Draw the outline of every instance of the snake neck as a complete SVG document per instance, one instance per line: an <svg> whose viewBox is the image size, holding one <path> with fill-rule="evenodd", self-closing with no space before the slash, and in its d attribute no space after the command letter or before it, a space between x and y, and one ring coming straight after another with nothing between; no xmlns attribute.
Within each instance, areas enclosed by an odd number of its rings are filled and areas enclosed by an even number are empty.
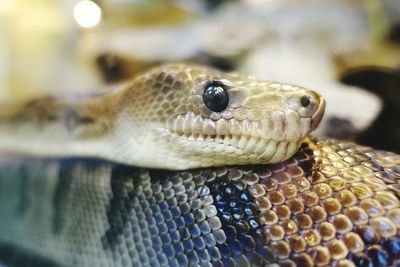
<svg viewBox="0 0 400 267"><path fill-rule="evenodd" d="M117 102L119 98L117 94L97 94L99 95L78 99L43 98L26 103L25 104L4 106L0 109L0 153L10 153L17 154L21 153L33 156L89 156L104 155L112 144L108 142L110 138L117 110L116 111Z"/></svg>

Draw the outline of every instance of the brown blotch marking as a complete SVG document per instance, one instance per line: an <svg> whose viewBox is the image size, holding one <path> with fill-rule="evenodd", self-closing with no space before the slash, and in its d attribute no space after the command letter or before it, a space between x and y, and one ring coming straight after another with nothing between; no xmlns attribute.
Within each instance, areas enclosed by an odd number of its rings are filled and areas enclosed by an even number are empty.
<svg viewBox="0 0 400 267"><path fill-rule="evenodd" d="M350 183L357 182L361 180L361 178L360 174L354 171L345 171L342 175L343 179L348 183Z"/></svg>
<svg viewBox="0 0 400 267"><path fill-rule="evenodd" d="M331 256L330 255L328 248L321 246L315 246L311 251L312 256L317 266L323 266L329 264Z"/></svg>
<svg viewBox="0 0 400 267"><path fill-rule="evenodd" d="M271 191L273 192L268 192L267 195L268 199L270 200L273 205L279 205L283 203L284 203L285 199L284 195L281 192L277 191Z"/></svg>
<svg viewBox="0 0 400 267"><path fill-rule="evenodd" d="M292 220L288 220L286 221L281 224L285 231L285 234L288 235L293 234L298 232L298 228L296 222Z"/></svg>
<svg viewBox="0 0 400 267"><path fill-rule="evenodd" d="M398 208L388 211L387 216L397 227L398 228L400 229L400 208Z"/></svg>
<svg viewBox="0 0 400 267"><path fill-rule="evenodd" d="M332 162L333 167L334 167L339 170L341 171L346 170L350 168L350 165L345 162L341 160L336 160Z"/></svg>
<svg viewBox="0 0 400 267"><path fill-rule="evenodd" d="M310 180L311 184L317 184L323 182L327 181L326 180L325 176L321 172L315 171L314 171L311 176L309 180Z"/></svg>
<svg viewBox="0 0 400 267"><path fill-rule="evenodd" d="M337 262L335 267L356 267L356 266L352 261L345 259L343 260L341 260Z"/></svg>
<svg viewBox="0 0 400 267"><path fill-rule="evenodd" d="M265 187L266 190L268 191L272 191L277 189L278 185L277 181L275 179L271 178L267 179L266 179L261 182Z"/></svg>
<svg viewBox="0 0 400 267"><path fill-rule="evenodd" d="M302 213L297 215L296 214L295 220L297 223L299 228L302 229L307 229L312 227L313 222L311 218L308 214Z"/></svg>
<svg viewBox="0 0 400 267"><path fill-rule="evenodd" d="M323 201L323 206L325 210L326 210L329 215L334 215L340 212L341 208L342 207L340 203L337 199L333 198L328 198Z"/></svg>
<svg viewBox="0 0 400 267"><path fill-rule="evenodd" d="M351 262L345 259L349 253L364 253L366 248L381 242L381 234L390 237L400 220L400 214L399 201L392 191L376 190L373 186L379 184L381 190L386 182L381 181L367 168L355 166L351 170L347 170L347 165L340 161L335 165L322 152L314 148L315 155L313 157L318 159L314 165L310 164L314 159L304 156L304 145L302 150L294 158L296 162L306 162L302 166L309 169L309 175L303 176L305 171L294 168L291 171L293 175L288 182L286 174L291 175L289 170L293 165L289 167L279 164L273 167L273 171L267 173L270 177L266 179L262 179L258 182L264 186L266 193L265 197L271 202L271 210L262 211L262 223L272 240L269 244L281 249L282 253L279 257L283 260L278 263L284 262L290 266L294 260L300 267L319 263L312 253L316 247L321 247L328 255L320 260L321 265L344 266L351 266ZM328 167L323 168L325 173L319 172L318 163L327 166L336 166L335 169L344 168L338 171L336 175L326 178L332 169ZM332 145L330 149L337 151L337 155L342 157L348 153L352 154L357 152L346 152L339 146ZM382 216L386 217L383 224L373 220ZM295 178L294 173L302 173ZM298 209L298 205L303 207Z"/></svg>
<svg viewBox="0 0 400 267"><path fill-rule="evenodd" d="M282 192L286 198L292 198L296 196L297 194L297 190L295 186L291 184L284 184L286 185L282 185L281 188Z"/></svg>
<svg viewBox="0 0 400 267"><path fill-rule="evenodd" d="M318 231L317 231L313 229L310 229L304 232L304 238L307 243L309 246L313 246L318 245L321 241L321 236Z"/></svg>
<svg viewBox="0 0 400 267"><path fill-rule="evenodd" d="M275 241L283 239L285 233L283 227L282 227L278 225L271 225L269 229L268 228L268 232L270 236L271 240L275 240Z"/></svg>
<svg viewBox="0 0 400 267"><path fill-rule="evenodd" d="M272 207L272 205L268 199L267 197L261 196L256 199L256 203L258 206L260 211L262 212L268 210Z"/></svg>
<svg viewBox="0 0 400 267"><path fill-rule="evenodd" d="M301 253L301 254L295 256L293 259L297 265L297 266L308 267L312 267L314 266L314 262L311 256L305 253Z"/></svg>
<svg viewBox="0 0 400 267"><path fill-rule="evenodd" d="M74 131L77 127L84 126L95 123L97 121L93 118L88 116L84 116L80 114L77 113L76 110L70 109L72 110L67 111L65 115L65 122L66 128L70 131Z"/></svg>
<svg viewBox="0 0 400 267"><path fill-rule="evenodd" d="M346 190L341 191L337 193L336 197L344 207L349 207L355 205L357 201L357 199L354 194L350 191L346 189Z"/></svg>
<svg viewBox="0 0 400 267"><path fill-rule="evenodd" d="M280 163L274 164L270 166L271 171L274 173L273 176L274 174L275 176L275 173L279 173L284 171L286 167L285 166L282 162Z"/></svg>
<svg viewBox="0 0 400 267"><path fill-rule="evenodd" d="M336 176L337 177L332 177L328 182L329 185L333 191L339 191L345 189L346 185L346 181L340 177Z"/></svg>
<svg viewBox="0 0 400 267"><path fill-rule="evenodd" d="M354 149L350 152L351 155L352 153L354 157L359 161L358 163L359 165L361 161L362 162L370 159L365 155L360 153Z"/></svg>
<svg viewBox="0 0 400 267"><path fill-rule="evenodd" d="M396 167L396 163L394 161L387 159L389 158L383 157L375 157L374 160L375 161L380 165L385 168L387 168Z"/></svg>
<svg viewBox="0 0 400 267"><path fill-rule="evenodd" d="M257 183L258 183L259 179L259 176L256 174L254 173L250 173L252 174L245 174L243 175L243 179L246 181L247 185L253 185Z"/></svg>
<svg viewBox="0 0 400 267"><path fill-rule="evenodd" d="M388 189L392 192L400 199L400 184L390 184L392 185L388 185Z"/></svg>
<svg viewBox="0 0 400 267"><path fill-rule="evenodd" d="M291 252L291 248L287 242L282 240L276 242L273 242L271 245L273 250L277 255L278 258L283 259L288 258Z"/></svg>
<svg viewBox="0 0 400 267"><path fill-rule="evenodd" d="M262 213L262 217L266 225L272 225L277 223L279 219L277 215L274 211L270 210L269 210L264 213Z"/></svg>
<svg viewBox="0 0 400 267"><path fill-rule="evenodd" d="M258 176L262 179L269 178L272 174L271 170L267 168L262 168L262 169L258 171Z"/></svg>
<svg viewBox="0 0 400 267"><path fill-rule="evenodd" d="M314 186L314 191L318 196L320 199L324 199L330 197L332 195L332 191L331 187L327 184L324 183L320 183Z"/></svg>
<svg viewBox="0 0 400 267"><path fill-rule="evenodd" d="M368 221L368 216L366 212L362 209L358 207L349 207L345 213L355 225L359 225L366 224Z"/></svg>
<svg viewBox="0 0 400 267"><path fill-rule="evenodd" d="M349 188L355 195L358 199L364 199L372 196L373 194L372 190L370 189L368 185L361 183L353 183Z"/></svg>
<svg viewBox="0 0 400 267"><path fill-rule="evenodd" d="M236 169L232 170L228 170L227 175L228 178L234 181L241 179L243 175L243 172L238 170L234 170Z"/></svg>
<svg viewBox="0 0 400 267"><path fill-rule="evenodd" d="M289 208L290 209L292 214L296 214L300 213L304 211L304 205L302 201L300 199L296 198L292 198L287 201L287 204Z"/></svg>
<svg viewBox="0 0 400 267"><path fill-rule="evenodd" d="M366 225L363 225L356 229L356 231L365 243L370 244L379 243L381 238L380 239L380 235L370 226Z"/></svg>
<svg viewBox="0 0 400 267"><path fill-rule="evenodd" d="M280 260L279 265L281 267L297 267L297 264L293 261L290 259L285 259L281 261Z"/></svg>
<svg viewBox="0 0 400 267"><path fill-rule="evenodd" d="M369 198L362 200L360 203L360 207L366 211L370 217L374 217L383 215L385 212L385 211L379 202L375 199L371 198Z"/></svg>
<svg viewBox="0 0 400 267"><path fill-rule="evenodd" d="M387 190L387 186L384 181L383 179L375 177L368 177L363 179L366 184L370 187L370 189L376 192L377 191L382 191Z"/></svg>
<svg viewBox="0 0 400 267"><path fill-rule="evenodd" d="M78 99L73 105L66 104L63 111L64 113L65 122L70 131L79 130L78 134L83 137L87 136L102 135L106 133L113 128L116 120L116 116L122 107L121 98L125 90L129 90L131 87L123 87L124 90L107 91L106 93L99 93L95 94L90 98L85 98L81 100ZM125 99L127 102L129 99ZM85 128L80 128L82 126Z"/></svg>
<svg viewBox="0 0 400 267"><path fill-rule="evenodd" d="M249 185L248 190L253 197L256 198L260 196L263 196L265 194L265 190L263 186L260 184L255 184L250 186Z"/></svg>
<svg viewBox="0 0 400 267"><path fill-rule="evenodd" d="M336 228L331 223L327 222L323 222L319 225L318 230L321 235L321 238L326 241L327 241L335 237L336 232Z"/></svg>
<svg viewBox="0 0 400 267"><path fill-rule="evenodd" d="M380 216L381 217L376 217L371 219L370 221L370 225L374 228L376 232L380 234L381 237L388 238L394 236L397 232L397 228L392 221L388 218Z"/></svg>
<svg viewBox="0 0 400 267"><path fill-rule="evenodd" d="M324 221L326 219L327 215L326 211L320 206L316 206L312 208L311 209L309 213L313 221L318 223Z"/></svg>
<svg viewBox="0 0 400 267"><path fill-rule="evenodd" d="M332 166L328 165L326 166L322 166L324 167L320 168L321 173L324 174L325 177L331 177L337 175L337 169Z"/></svg>
<svg viewBox="0 0 400 267"><path fill-rule="evenodd" d="M359 174L363 177L368 177L369 175L373 175L373 171L370 169L364 166L360 165L353 167L353 170Z"/></svg>
<svg viewBox="0 0 400 267"><path fill-rule="evenodd" d="M333 224L336 228L337 232L341 233L345 233L351 231L353 227L353 225L351 221L347 216L342 214L337 214L339 215L336 215L333 221Z"/></svg>
<svg viewBox="0 0 400 267"><path fill-rule="evenodd" d="M386 210L391 209L399 207L400 203L399 199L392 193L390 192L383 191L381 192L377 192L375 196L375 197L381 204Z"/></svg>
<svg viewBox="0 0 400 267"><path fill-rule="evenodd" d="M291 179L290 175L285 172L279 172L281 173L277 173L273 175L273 179L274 177L275 179L276 180L278 184L286 184L290 182L291 180Z"/></svg>
<svg viewBox="0 0 400 267"><path fill-rule="evenodd" d="M40 128L44 127L44 125L50 122L56 121L61 116L60 112L62 107L60 101L53 97L44 97L42 98L34 99L19 107L15 108L10 108L9 114L2 116L5 121L12 122L22 123L31 122L35 124Z"/></svg>
<svg viewBox="0 0 400 267"><path fill-rule="evenodd" d="M306 179L302 177L298 177L300 178L294 178L294 183L296 187L299 192L303 192L310 189L310 182Z"/></svg>
<svg viewBox="0 0 400 267"><path fill-rule="evenodd" d="M301 194L302 198L303 201L305 206L310 207L317 205L319 201L318 195L314 192L308 191Z"/></svg>
<svg viewBox="0 0 400 267"><path fill-rule="evenodd" d="M289 245L292 249L294 252L299 253L305 251L307 244L303 237L302 237L298 235L294 234L295 235L291 235L288 240L289 241Z"/></svg>
<svg viewBox="0 0 400 267"><path fill-rule="evenodd" d="M300 167L296 166L289 166L286 170L286 171L289 175L291 177L298 177L303 175L304 173L302 169Z"/></svg>
<svg viewBox="0 0 400 267"><path fill-rule="evenodd" d="M352 166L356 165L357 164L357 160L353 157L349 156L347 156L343 158L344 161Z"/></svg>
<svg viewBox="0 0 400 267"><path fill-rule="evenodd" d="M290 218L291 214L291 212L288 206L286 205L280 205L275 208L276 215L278 216L279 220L284 221L288 220Z"/></svg>
<svg viewBox="0 0 400 267"><path fill-rule="evenodd" d="M348 253L348 250L346 246L343 242L343 241L337 239L333 239L327 243L327 246L331 254L332 259L338 260L346 257Z"/></svg>
<svg viewBox="0 0 400 267"><path fill-rule="evenodd" d="M370 169L374 171L379 171L383 168L375 166L372 162L365 162L361 164L363 164L363 165Z"/></svg>
<svg viewBox="0 0 400 267"><path fill-rule="evenodd" d="M351 233L348 233L343 236L343 240L350 252L355 253L357 253L363 251L365 246L364 243L364 242L359 235L353 232L349 232Z"/></svg>

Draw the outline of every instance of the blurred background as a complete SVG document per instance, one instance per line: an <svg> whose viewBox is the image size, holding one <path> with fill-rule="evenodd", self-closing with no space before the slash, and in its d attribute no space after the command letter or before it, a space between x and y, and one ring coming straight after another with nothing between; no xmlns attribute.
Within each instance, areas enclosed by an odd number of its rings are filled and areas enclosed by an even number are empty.
<svg viewBox="0 0 400 267"><path fill-rule="evenodd" d="M323 95L327 101L326 115L316 135L345 139L382 149L400 152L400 0L394 0L204 0L0 0L0 102L21 101L48 94L72 94L101 88L128 79L157 64L178 61L192 62L210 65L226 71L239 71L264 79L288 82L311 88Z"/></svg>

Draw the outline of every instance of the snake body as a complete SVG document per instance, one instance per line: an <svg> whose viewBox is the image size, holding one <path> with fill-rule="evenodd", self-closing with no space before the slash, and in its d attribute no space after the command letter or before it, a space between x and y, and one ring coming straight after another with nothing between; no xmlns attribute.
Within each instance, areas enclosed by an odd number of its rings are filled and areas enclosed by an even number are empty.
<svg viewBox="0 0 400 267"><path fill-rule="evenodd" d="M333 266L400 266L400 156L350 143L326 139L304 138L318 124L324 110L324 100L315 93L300 87L273 82L264 82L234 74L227 74L207 68L177 64L159 67L137 78L131 83L113 91L72 100L46 98L0 112L0 150L4 157L0 158L0 262L13 266Z"/></svg>
<svg viewBox="0 0 400 267"><path fill-rule="evenodd" d="M0 260L12 266L300 266L398 266L400 257L400 156L352 144L326 140L307 140L293 157L281 163L260 165L215 167L184 171L168 171L138 168L103 161L74 158L61 160L24 158L0 160Z"/></svg>

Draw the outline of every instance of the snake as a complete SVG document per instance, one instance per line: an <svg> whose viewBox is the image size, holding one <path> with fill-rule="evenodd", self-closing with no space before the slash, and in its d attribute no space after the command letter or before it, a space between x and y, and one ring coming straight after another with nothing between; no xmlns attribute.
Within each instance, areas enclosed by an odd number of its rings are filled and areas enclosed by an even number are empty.
<svg viewBox="0 0 400 267"><path fill-rule="evenodd" d="M273 163L287 159L297 151L305 136L319 124L323 114L325 102L318 94L308 89L276 82L263 82L241 75L224 73L205 67L174 64L162 66L141 75L126 85L114 89L85 96L65 97L44 97L19 106L7 107L0 117L0 150L5 151L48 156L94 156L136 166L176 170L223 165L258 163Z"/></svg>
<svg viewBox="0 0 400 267"><path fill-rule="evenodd" d="M0 263L9 266L295 266L369 266L400 266L400 155L333 139L309 136L323 118L325 100L314 91L299 86L273 81L260 81L252 77L235 73L225 73L208 67L183 64L166 64L148 71L126 83L107 90L73 97L43 97L26 103L3 105L0 114Z"/></svg>

